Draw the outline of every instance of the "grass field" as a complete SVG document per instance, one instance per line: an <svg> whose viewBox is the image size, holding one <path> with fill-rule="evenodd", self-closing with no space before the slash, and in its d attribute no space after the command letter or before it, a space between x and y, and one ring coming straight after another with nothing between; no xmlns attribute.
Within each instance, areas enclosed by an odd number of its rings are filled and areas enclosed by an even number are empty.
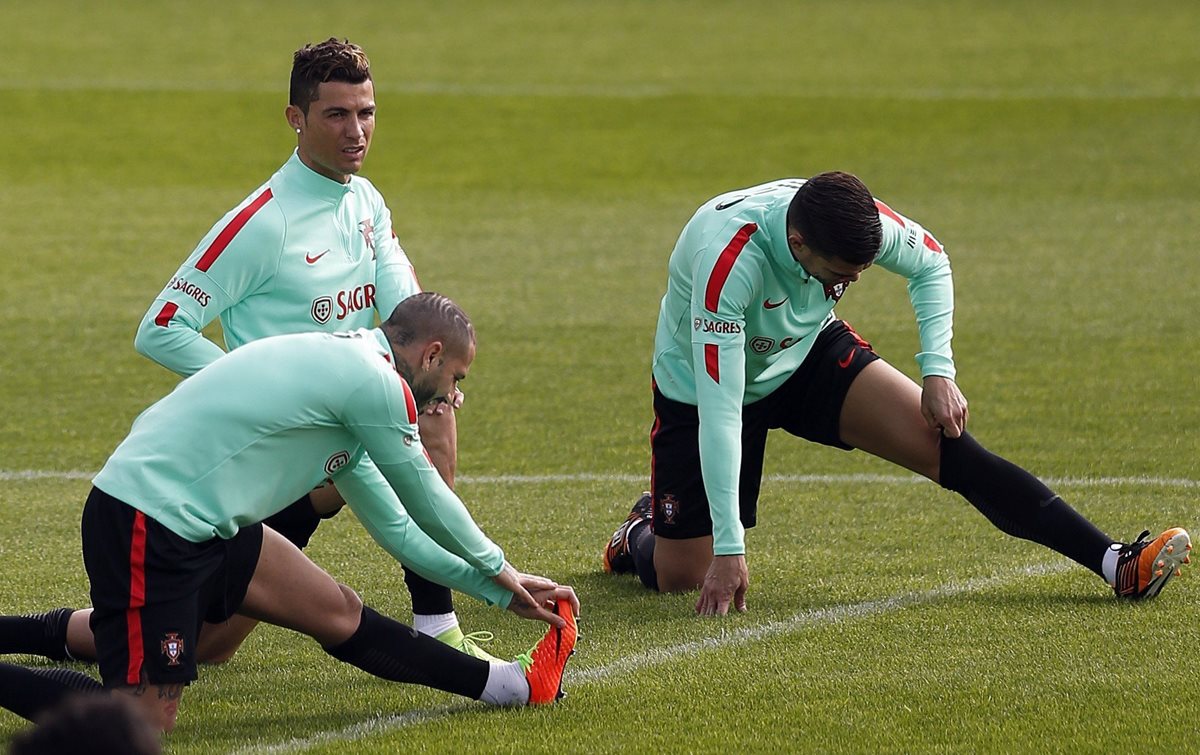
<svg viewBox="0 0 1200 755"><path fill-rule="evenodd" d="M460 417L460 493L516 565L575 585L583 602L583 639L566 678L570 696L551 710L493 711L430 691L380 682L330 659L313 643L273 627L257 631L231 664L206 670L187 693L169 752L1040 752L1191 751L1200 732L1200 582L1187 574L1149 605L1117 604L1101 581L1048 550L1003 536L961 499L885 464L779 436L771 444L758 528L750 532L751 612L717 621L692 617L693 596L659 596L599 571L600 548L646 482L650 347L668 253L683 222L708 196L740 186L838 168L858 173L879 197L932 230L950 251L956 275L956 361L977 438L1043 477L1114 538L1175 525L1200 529L1200 403L1196 399L1200 267L1195 254L1200 96L1200 5L1183 2L707 2L387 2L141 3L124 0L0 5L10 49L0 79L0 343L0 568L8 576L0 613L87 603L77 523L88 482L141 409L168 391L177 378L133 352L132 333L156 293L211 224L284 161L294 141L282 117L291 52L303 42L345 35L368 49L377 81L378 126L365 173L387 196L402 240L425 286L454 296L476 320L480 349ZM321 527L310 554L382 611L407 621L409 605L399 570L348 514ZM901 279L871 270L838 308L893 363L913 375L917 336ZM457 607L466 628L494 630L499 653L517 653L537 639L539 628L461 597ZM1 713L0 738L26 725Z"/></svg>

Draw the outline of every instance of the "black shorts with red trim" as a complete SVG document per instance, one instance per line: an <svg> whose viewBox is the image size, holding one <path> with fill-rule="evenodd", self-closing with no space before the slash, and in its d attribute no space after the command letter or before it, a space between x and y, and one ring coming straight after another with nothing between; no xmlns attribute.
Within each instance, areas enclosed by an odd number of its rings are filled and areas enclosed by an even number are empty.
<svg viewBox="0 0 1200 755"><path fill-rule="evenodd" d="M187 683L197 677L195 653L201 622L225 622L241 605L256 567L262 543L262 524L242 528L232 540L216 538L200 543L189 542L138 510L94 487L85 504L81 525L84 563L90 580L93 613L89 622L94 633L101 676L105 687Z"/></svg>
<svg viewBox="0 0 1200 755"><path fill-rule="evenodd" d="M775 392L742 408L742 455L739 488L740 520L745 528L755 527L767 432L781 428L790 434L828 446L848 450L852 448L840 440L839 425L841 410L848 390L860 371L880 356L846 323L836 319L819 334L812 348L798 369ZM712 523L700 465L698 407L667 398L654 386L655 424L651 434L653 527L655 534L670 539L688 539L712 534Z"/></svg>

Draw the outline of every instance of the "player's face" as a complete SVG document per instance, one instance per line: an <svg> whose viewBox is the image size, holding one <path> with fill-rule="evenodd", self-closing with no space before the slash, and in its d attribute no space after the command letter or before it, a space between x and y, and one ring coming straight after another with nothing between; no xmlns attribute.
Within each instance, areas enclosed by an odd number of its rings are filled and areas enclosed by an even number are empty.
<svg viewBox="0 0 1200 755"><path fill-rule="evenodd" d="M433 404L448 402L452 402L457 391L459 382L466 378L475 354L475 345L471 343L465 353L456 354L451 351L443 351L427 362L428 370L417 370L410 384L418 408L423 410Z"/></svg>
<svg viewBox="0 0 1200 755"><path fill-rule="evenodd" d="M317 91L318 98L309 104L307 115L294 105L288 107L287 117L292 126L299 129L297 137L299 157L311 169L333 180L344 183L361 169L370 144L375 124L375 105L373 83L369 80L358 84L342 82L326 82L319 85Z"/></svg>
<svg viewBox="0 0 1200 755"><path fill-rule="evenodd" d="M851 283L858 280L862 272L871 266L871 263L857 265L835 257L827 257L816 253L797 236L789 235L789 243L793 256L810 276L826 286Z"/></svg>

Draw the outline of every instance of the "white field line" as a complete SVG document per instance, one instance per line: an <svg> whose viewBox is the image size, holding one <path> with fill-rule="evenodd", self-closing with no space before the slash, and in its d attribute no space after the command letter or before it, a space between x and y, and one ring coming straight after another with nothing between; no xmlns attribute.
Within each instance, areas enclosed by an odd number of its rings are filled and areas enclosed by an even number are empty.
<svg viewBox="0 0 1200 755"><path fill-rule="evenodd" d="M614 677L635 679L633 675L663 664L707 652L749 644L769 638L881 615L955 596L979 592L1026 578L1055 574L1074 568L1071 564L1061 562L1050 565L1035 565L998 575L942 585L923 592L903 593L875 600L802 610L785 619L744 627L705 638L668 646L650 648L639 653L622 657L607 665L578 670L568 667L565 686L569 689L605 682ZM363 737L387 733L481 707L476 703L459 702L390 716L377 717L337 730L271 744L255 745L235 751L235 755L268 755L276 753L293 753L329 744L355 741Z"/></svg>
<svg viewBox="0 0 1200 755"><path fill-rule="evenodd" d="M1100 87L1065 83L1060 85L1001 87L917 87L880 89L867 87L815 88L794 92L796 98L885 99L939 102L972 101L1053 100L1087 101L1106 100L1154 100L1161 99L1192 100L1200 98L1200 88L1184 86L1126 86L1115 84ZM531 81L466 84L455 82L430 80L377 85L376 92L403 95L429 95L467 97L512 97L646 99L677 96L761 95L763 91L717 87L711 88L683 83L643 81L557 84ZM226 93L276 95L278 87L274 81L249 81L188 79L184 80L166 79L24 78L17 80L0 77L0 90L11 91L194 93Z"/></svg>
<svg viewBox="0 0 1200 755"><path fill-rule="evenodd" d="M531 484L589 482L646 485L649 478L645 475L596 473L565 473L540 475L459 475L457 481L467 484ZM1110 487L1137 486L1200 489L1200 480L1136 475L1130 476L1087 477L1047 477L1042 479L1048 485L1066 487ZM929 483L926 479L916 475L851 474L775 474L764 476L764 481L790 483L831 484L857 483L872 484L904 484ZM63 480L89 480L97 473L78 470L55 471L51 470L0 470L0 481L15 481L44 479Z"/></svg>

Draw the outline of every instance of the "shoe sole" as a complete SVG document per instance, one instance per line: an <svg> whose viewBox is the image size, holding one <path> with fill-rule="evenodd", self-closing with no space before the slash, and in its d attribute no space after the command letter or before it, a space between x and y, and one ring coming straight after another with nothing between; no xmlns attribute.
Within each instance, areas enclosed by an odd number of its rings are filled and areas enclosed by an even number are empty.
<svg viewBox="0 0 1200 755"><path fill-rule="evenodd" d="M1151 574L1159 573L1150 578L1145 589L1139 597L1143 599L1155 597L1182 566L1188 557L1192 547L1188 533L1180 528L1176 533L1166 540L1152 560Z"/></svg>

